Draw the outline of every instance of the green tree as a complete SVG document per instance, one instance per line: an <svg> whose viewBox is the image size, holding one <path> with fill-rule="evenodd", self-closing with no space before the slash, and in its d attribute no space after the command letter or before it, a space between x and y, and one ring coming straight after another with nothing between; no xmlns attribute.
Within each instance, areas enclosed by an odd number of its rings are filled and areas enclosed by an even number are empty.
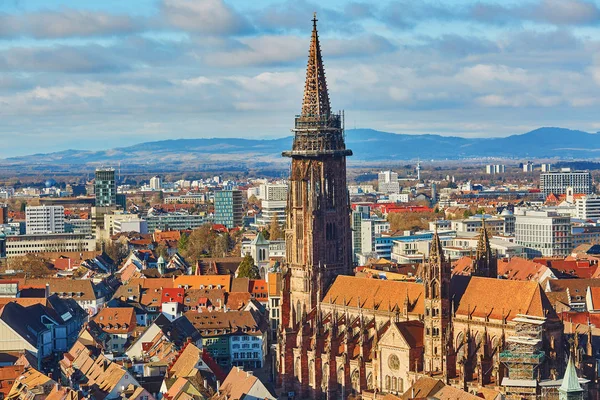
<svg viewBox="0 0 600 400"><path fill-rule="evenodd" d="M246 254L243 260L240 264L237 270L237 277L241 278L244 277L252 279L260 279L260 272L257 266L254 265L254 260L250 254Z"/></svg>
<svg viewBox="0 0 600 400"><path fill-rule="evenodd" d="M276 213L272 218L270 223L269 232L269 236L270 240L278 240L282 238L283 236L283 232L280 225Z"/></svg>

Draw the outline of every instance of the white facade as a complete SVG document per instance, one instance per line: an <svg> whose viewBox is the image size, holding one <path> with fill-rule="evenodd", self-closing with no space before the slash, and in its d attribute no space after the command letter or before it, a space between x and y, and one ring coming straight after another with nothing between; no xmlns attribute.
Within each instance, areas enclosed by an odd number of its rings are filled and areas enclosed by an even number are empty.
<svg viewBox="0 0 600 400"><path fill-rule="evenodd" d="M287 201L288 184L261 184L259 187L259 193L258 198L264 201Z"/></svg>
<svg viewBox="0 0 600 400"><path fill-rule="evenodd" d="M136 219L132 219L124 220L118 219L114 220L113 225L113 233L116 234L124 232L148 233L148 225L147 221L139 218L134 218Z"/></svg>
<svg viewBox="0 0 600 400"><path fill-rule="evenodd" d="M562 169L559 171L554 171L542 173L540 176L540 190L546 197L550 194L566 194L567 188L572 187L575 194L590 194L592 191L592 182L591 173L587 171L572 171L569 169Z"/></svg>
<svg viewBox="0 0 600 400"><path fill-rule="evenodd" d="M384 171L379 172L378 177L378 191L381 193L385 193L389 194L394 193L400 193L400 188L398 178L398 174L390 170Z"/></svg>
<svg viewBox="0 0 600 400"><path fill-rule="evenodd" d="M540 257L538 256L551 257L556 256L561 257L565 257L569 255L572 249L571 222L569 216L561 216L555 212L547 211L517 209L515 213L515 243L524 247L526 254L530 257Z"/></svg>
<svg viewBox="0 0 600 400"><path fill-rule="evenodd" d="M397 203L405 203L409 202L409 194L407 193L393 193L388 196L389 201L390 201Z"/></svg>
<svg viewBox="0 0 600 400"><path fill-rule="evenodd" d="M261 368L264 364L266 352L267 341L266 332L258 335L245 334L237 335L232 335L230 338L230 344L231 364L234 366L244 366L250 368Z"/></svg>
<svg viewBox="0 0 600 400"><path fill-rule="evenodd" d="M283 200L264 200L261 202L262 210L260 216L257 217L256 222L256 226L265 226L269 225L274 217L276 217L280 225L285 224L286 216L285 210L286 210L287 201Z"/></svg>
<svg viewBox="0 0 600 400"><path fill-rule="evenodd" d="M150 181L149 185L151 190L160 191L162 188L162 182L160 177L159 176L155 176L151 178Z"/></svg>
<svg viewBox="0 0 600 400"><path fill-rule="evenodd" d="M65 229L64 206L49 206L43 205L41 206L28 206L26 209L26 234L32 234L64 233Z"/></svg>
<svg viewBox="0 0 600 400"><path fill-rule="evenodd" d="M591 194L584 197L575 200L576 213L576 218L581 219L589 219L596 220L600 219L600 196L595 194Z"/></svg>
<svg viewBox="0 0 600 400"><path fill-rule="evenodd" d="M505 171L505 165L497 164L495 165L486 165L486 173L489 174L497 174L504 173Z"/></svg>
<svg viewBox="0 0 600 400"><path fill-rule="evenodd" d="M73 234L65 233L63 234L25 235L8 237L6 241L6 252L7 258L22 256L29 253L52 252L71 252L96 251L96 241L91 235L83 234Z"/></svg>
<svg viewBox="0 0 600 400"><path fill-rule="evenodd" d="M541 165L541 171L544 172L551 172L552 167L550 163L544 163L542 164Z"/></svg>
<svg viewBox="0 0 600 400"><path fill-rule="evenodd" d="M390 227L390 223L383 219L376 218L372 219L363 219L361 222L361 253L370 253L375 251L375 239L381 236L383 232L389 231Z"/></svg>

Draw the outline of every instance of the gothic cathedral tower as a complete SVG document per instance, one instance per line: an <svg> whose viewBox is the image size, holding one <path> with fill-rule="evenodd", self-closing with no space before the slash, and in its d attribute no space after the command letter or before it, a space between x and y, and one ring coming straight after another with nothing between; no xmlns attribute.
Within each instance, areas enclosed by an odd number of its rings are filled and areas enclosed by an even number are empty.
<svg viewBox="0 0 600 400"><path fill-rule="evenodd" d="M324 291L338 275L351 273L351 240L349 199L346 183L346 157L352 155L352 151L345 147L343 113L332 112L330 105L315 16L313 24L301 114L295 117L293 148L282 155L292 159L288 193L286 241L286 260L289 277L289 325L296 324L315 307L324 295Z"/></svg>
<svg viewBox="0 0 600 400"><path fill-rule="evenodd" d="M488 233L485 224L485 220L482 215L482 226L478 240L475 259L473 261L472 276L476 276L493 278L497 278L498 273L497 268L497 259L493 253L490 245Z"/></svg>
<svg viewBox="0 0 600 400"><path fill-rule="evenodd" d="M451 274L450 265L445 259L442 246L436 229L432 239L428 262L425 266L423 273L423 283L425 287L424 347L424 372L434 374L449 374L446 360L448 328L450 317L450 284Z"/></svg>

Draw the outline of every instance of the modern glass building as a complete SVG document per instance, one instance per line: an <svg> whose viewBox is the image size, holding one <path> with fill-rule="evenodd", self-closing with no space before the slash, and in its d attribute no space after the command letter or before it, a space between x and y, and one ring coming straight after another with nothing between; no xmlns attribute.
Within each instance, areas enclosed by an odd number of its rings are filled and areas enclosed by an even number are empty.
<svg viewBox="0 0 600 400"><path fill-rule="evenodd" d="M225 226L229 229L242 225L243 211L242 192L239 190L223 190L215 192L214 197L214 206L215 210L214 219L214 224L221 224Z"/></svg>
<svg viewBox="0 0 600 400"><path fill-rule="evenodd" d="M115 177L115 170L112 168L98 168L95 172L95 203L96 207L105 207L117 205L117 189Z"/></svg>

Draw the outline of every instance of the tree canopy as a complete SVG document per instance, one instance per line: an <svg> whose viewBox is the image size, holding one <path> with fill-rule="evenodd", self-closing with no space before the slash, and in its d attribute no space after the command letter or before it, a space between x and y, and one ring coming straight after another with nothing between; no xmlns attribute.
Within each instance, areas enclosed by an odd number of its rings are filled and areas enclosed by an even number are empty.
<svg viewBox="0 0 600 400"><path fill-rule="evenodd" d="M254 263L253 257L249 254L246 254L243 260L240 264L237 271L237 277L240 278L260 279L260 272L258 267Z"/></svg>

